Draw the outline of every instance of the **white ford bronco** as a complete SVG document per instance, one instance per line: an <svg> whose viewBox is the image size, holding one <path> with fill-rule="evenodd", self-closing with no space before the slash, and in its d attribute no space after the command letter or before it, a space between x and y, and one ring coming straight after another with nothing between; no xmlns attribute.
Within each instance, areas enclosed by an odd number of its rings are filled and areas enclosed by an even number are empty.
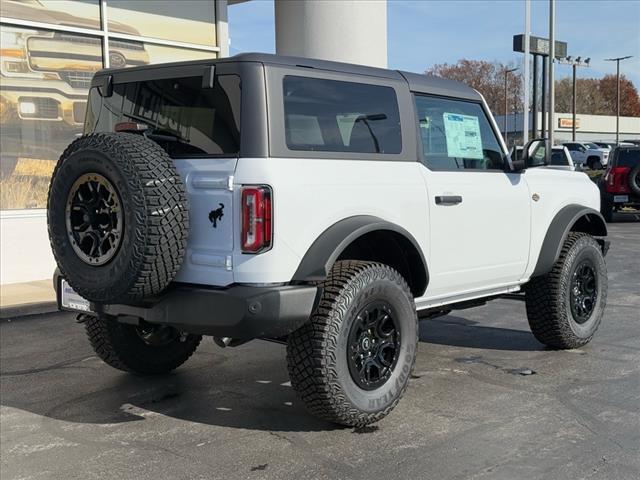
<svg viewBox="0 0 640 480"><path fill-rule="evenodd" d="M607 292L605 223L599 211L600 196L596 185L583 173L547 168L544 163L546 141L536 140L525 147L521 160L511 160L482 95L463 84L423 75L337 63L262 54L245 54L225 59L100 71L92 81L84 134L64 151L53 175L48 202L48 224L52 248L59 267L54 277L60 308L79 311L97 356L113 367L140 374L162 374L179 366L193 354L204 335L213 336L217 344L228 347L261 338L286 342L291 384L311 413L339 424L361 426L381 419L393 409L407 388L417 349L419 320L517 293L524 298L530 326L537 340L552 348L576 348L590 341L602 318Z"/></svg>

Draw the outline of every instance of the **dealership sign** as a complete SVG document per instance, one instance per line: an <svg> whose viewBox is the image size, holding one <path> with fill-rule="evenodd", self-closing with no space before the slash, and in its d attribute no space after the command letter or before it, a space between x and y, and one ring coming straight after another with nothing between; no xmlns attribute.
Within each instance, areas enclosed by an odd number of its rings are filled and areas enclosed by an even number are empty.
<svg viewBox="0 0 640 480"><path fill-rule="evenodd" d="M573 128L573 119L571 118L559 118L558 121L558 128ZM576 118L576 122L575 126L576 128L580 128L580 120Z"/></svg>
<svg viewBox="0 0 640 480"><path fill-rule="evenodd" d="M529 50L531 54L538 55L549 56L550 44L549 39L533 36L529 36ZM513 51L524 53L525 49L524 34L513 35ZM567 42L555 41L555 58L563 58L567 56Z"/></svg>

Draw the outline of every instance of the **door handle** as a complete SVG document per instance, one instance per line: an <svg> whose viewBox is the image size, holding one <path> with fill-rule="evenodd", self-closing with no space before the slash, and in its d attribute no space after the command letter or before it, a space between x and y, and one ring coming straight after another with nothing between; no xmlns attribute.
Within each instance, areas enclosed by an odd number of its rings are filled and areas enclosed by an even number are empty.
<svg viewBox="0 0 640 480"><path fill-rule="evenodd" d="M436 205L454 205L462 203L462 196L456 195L447 195L443 196L436 196L435 199Z"/></svg>

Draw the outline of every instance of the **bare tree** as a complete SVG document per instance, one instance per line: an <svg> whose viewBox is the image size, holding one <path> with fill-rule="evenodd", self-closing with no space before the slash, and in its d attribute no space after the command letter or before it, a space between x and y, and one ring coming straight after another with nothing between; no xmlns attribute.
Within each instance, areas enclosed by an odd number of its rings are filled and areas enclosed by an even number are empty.
<svg viewBox="0 0 640 480"><path fill-rule="evenodd" d="M494 115L501 115L505 113L504 83L505 71L516 66L512 63L506 64L495 62L462 59L454 64L437 64L428 69L425 73L462 82L481 92ZM522 78L518 71L507 73L507 113L522 110Z"/></svg>
<svg viewBox="0 0 640 480"><path fill-rule="evenodd" d="M513 63L504 64L496 61L492 62L477 60L460 59L456 64L435 64L424 73L462 82L479 91L485 98L494 115L501 115L505 113L504 84L505 71L514 67ZM599 115L616 115L616 75L607 75L601 79L589 78L576 79L576 107L577 113ZM640 117L640 97L634 84L622 74L620 78L621 100L621 115L626 116ZM507 74L508 87L507 91L508 105L507 113L521 111L523 87L522 76L516 71ZM570 77L556 81L555 96L556 112L572 112L572 81Z"/></svg>

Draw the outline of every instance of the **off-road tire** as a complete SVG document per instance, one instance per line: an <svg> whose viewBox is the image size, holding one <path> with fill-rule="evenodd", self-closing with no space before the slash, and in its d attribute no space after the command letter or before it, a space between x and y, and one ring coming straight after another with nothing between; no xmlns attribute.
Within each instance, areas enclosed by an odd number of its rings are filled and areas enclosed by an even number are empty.
<svg viewBox="0 0 640 480"><path fill-rule="evenodd" d="M552 348L563 349L579 348L591 340L601 322L606 303L607 291L607 271L601 248L594 238L584 233L571 232L565 242L558 260L548 274L534 278L528 282L525 288L526 310L529 324L534 335L540 342ZM570 303L570 292L573 274L580 263L586 258L594 264L597 286L597 298L591 315L586 322L579 324L574 318Z"/></svg>
<svg viewBox="0 0 640 480"><path fill-rule="evenodd" d="M188 207L185 187L171 159L159 145L143 136L129 133L99 133L82 137L74 141L63 153L54 171L48 197L48 227L51 246L62 275L80 296L97 303L122 303L133 302L159 293L172 281L182 264L189 230ZM70 190L77 179L88 173L97 173L112 183L120 198L123 222L120 244L113 258L103 265L91 265L82 260L73 249L66 222L66 208Z"/></svg>
<svg viewBox="0 0 640 480"><path fill-rule="evenodd" d="M202 336L189 334L184 336L180 336L167 345L157 346L152 346L145 343L137 332L134 325L120 323L112 317L104 316L83 315L83 317L88 338L97 356L107 364L122 371L144 375L154 375L168 373L183 364L196 350L201 340Z"/></svg>
<svg viewBox="0 0 640 480"><path fill-rule="evenodd" d="M391 267L379 263L356 261L337 261L322 286L323 292L320 301L309 322L289 336L287 347L287 363L292 386L312 414L325 420L348 426L362 426L379 421L391 412L405 392L415 360L418 337L418 322L413 298L405 279ZM385 299L393 308L393 313L397 314L401 338L397 362L388 380L376 389L366 390L359 387L351 376L347 363L347 345L350 329L359 311L378 299Z"/></svg>
<svg viewBox="0 0 640 480"><path fill-rule="evenodd" d="M630 170L628 177L628 181L629 187L632 193L640 197L640 163Z"/></svg>

